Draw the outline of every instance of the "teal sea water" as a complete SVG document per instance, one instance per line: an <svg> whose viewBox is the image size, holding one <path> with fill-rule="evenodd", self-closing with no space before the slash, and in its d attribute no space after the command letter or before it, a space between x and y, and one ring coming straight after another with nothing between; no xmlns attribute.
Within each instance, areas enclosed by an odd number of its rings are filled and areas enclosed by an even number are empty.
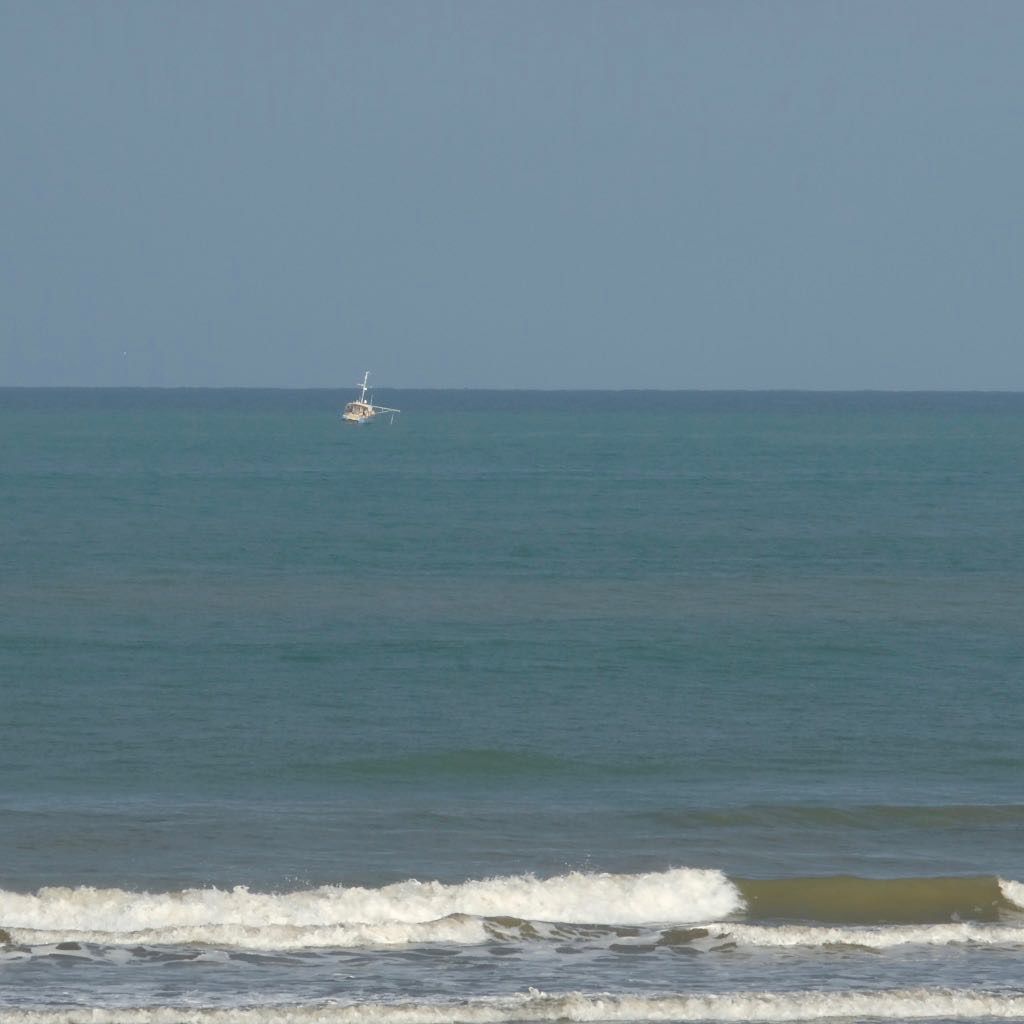
<svg viewBox="0 0 1024 1024"><path fill-rule="evenodd" d="M1024 395L980 394L379 392L402 415L357 428L338 419L348 395L333 392L0 390L0 1020L7 1024L506 1023L524 1021L1024 1020Z"/></svg>

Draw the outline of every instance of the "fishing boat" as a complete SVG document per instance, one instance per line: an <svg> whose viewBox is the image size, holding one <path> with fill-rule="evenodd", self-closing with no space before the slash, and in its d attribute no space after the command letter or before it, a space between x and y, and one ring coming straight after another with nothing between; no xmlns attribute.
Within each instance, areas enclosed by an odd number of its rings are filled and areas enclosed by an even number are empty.
<svg viewBox="0 0 1024 1024"><path fill-rule="evenodd" d="M372 395L368 396L368 383L369 371L365 371L359 398L346 404L341 416L344 421L360 424L367 423L380 414L397 414L401 410L372 404Z"/></svg>

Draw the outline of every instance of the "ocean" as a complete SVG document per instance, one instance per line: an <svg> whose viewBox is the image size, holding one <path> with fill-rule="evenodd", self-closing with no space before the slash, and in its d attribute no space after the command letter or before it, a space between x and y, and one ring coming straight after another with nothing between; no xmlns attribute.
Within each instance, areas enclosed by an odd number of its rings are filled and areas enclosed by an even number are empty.
<svg viewBox="0 0 1024 1024"><path fill-rule="evenodd" d="M341 423L339 409L354 395L330 391L0 389L0 1020L5 1024L503 1024L549 1021L1024 1021L1024 394L381 391L376 399L403 412L361 427Z"/></svg>

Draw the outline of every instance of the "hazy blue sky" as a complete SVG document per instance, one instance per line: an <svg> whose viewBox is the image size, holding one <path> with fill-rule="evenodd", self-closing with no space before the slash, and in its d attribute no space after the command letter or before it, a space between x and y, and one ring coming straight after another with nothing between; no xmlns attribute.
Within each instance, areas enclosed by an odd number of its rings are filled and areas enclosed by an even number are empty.
<svg viewBox="0 0 1024 1024"><path fill-rule="evenodd" d="M1024 388L1024 2L921 0L778 2L562 2L231 0L0 0L0 385L352 386L367 368L381 386L763 388Z"/></svg>

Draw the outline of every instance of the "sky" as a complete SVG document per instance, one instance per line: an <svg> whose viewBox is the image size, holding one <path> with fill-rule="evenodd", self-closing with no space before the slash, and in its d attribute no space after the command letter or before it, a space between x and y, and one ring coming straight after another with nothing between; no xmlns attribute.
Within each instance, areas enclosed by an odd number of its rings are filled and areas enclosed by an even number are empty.
<svg viewBox="0 0 1024 1024"><path fill-rule="evenodd" d="M1016 0L778 0L593 0L368 0L0 0L0 386L353 387L368 369L378 387L761 389L1024 389L1024 4Z"/></svg>

